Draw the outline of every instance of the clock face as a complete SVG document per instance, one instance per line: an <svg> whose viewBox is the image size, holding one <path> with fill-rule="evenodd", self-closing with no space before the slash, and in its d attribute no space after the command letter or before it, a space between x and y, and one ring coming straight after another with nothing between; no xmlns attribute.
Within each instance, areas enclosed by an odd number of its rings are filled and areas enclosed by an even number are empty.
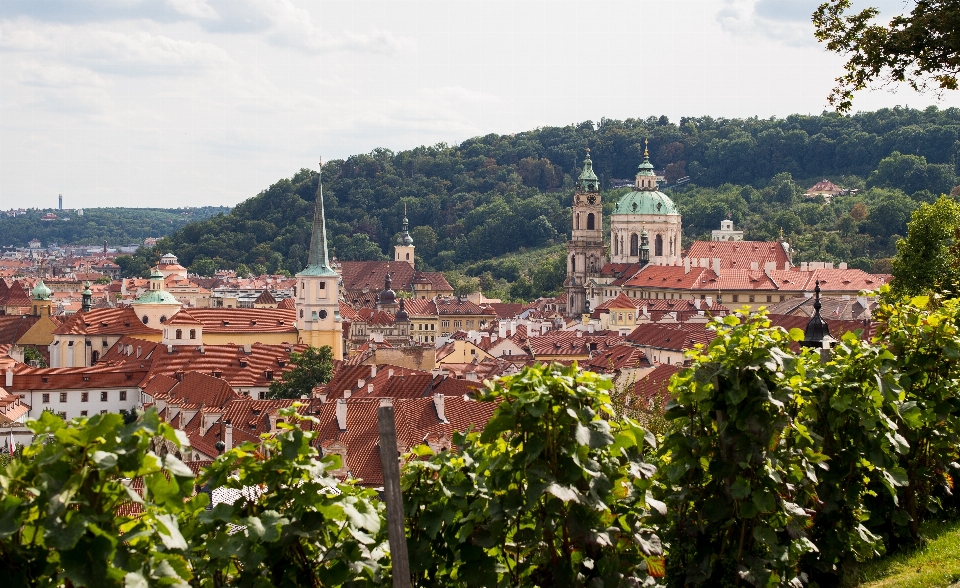
<svg viewBox="0 0 960 588"><path fill-rule="evenodd" d="M588 202L591 204L595 204L597 200L597 197L593 195L592 195L588 197Z"/></svg>

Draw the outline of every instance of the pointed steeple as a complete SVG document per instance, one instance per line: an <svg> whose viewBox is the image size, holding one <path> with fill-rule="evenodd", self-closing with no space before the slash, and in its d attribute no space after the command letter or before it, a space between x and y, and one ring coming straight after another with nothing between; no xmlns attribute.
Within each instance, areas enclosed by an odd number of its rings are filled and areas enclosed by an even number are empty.
<svg viewBox="0 0 960 588"><path fill-rule="evenodd" d="M330 267L327 244L322 187L322 162L320 162L321 169L315 205L310 248L307 267L299 275L330 276L337 275L335 271Z"/></svg>
<svg viewBox="0 0 960 588"><path fill-rule="evenodd" d="M598 178L592 168L592 161L590 155L590 149L587 148L582 172L578 178L577 187L579 190L587 192L594 192L598 191Z"/></svg>
<svg viewBox="0 0 960 588"><path fill-rule="evenodd" d="M401 245L408 246L413 245L413 240L408 231L408 220L407 216L406 203L404 206L404 216L402 222L402 233L397 243Z"/></svg>
<svg viewBox="0 0 960 588"><path fill-rule="evenodd" d="M826 345L828 348L834 340L830 333L828 325L821 315L821 311L822 305L820 301L820 296L821 290L818 279L815 285L814 313L811 317L806 327L804 339L800 344L805 347L822 348Z"/></svg>

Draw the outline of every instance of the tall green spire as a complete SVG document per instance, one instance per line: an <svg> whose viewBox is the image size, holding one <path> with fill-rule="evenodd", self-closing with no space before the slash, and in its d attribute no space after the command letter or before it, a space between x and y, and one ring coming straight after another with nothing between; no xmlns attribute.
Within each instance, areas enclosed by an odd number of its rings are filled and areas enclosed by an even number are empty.
<svg viewBox="0 0 960 588"><path fill-rule="evenodd" d="M587 149L582 172L578 178L577 187L581 190L589 192L594 192L598 190L598 178L592 168L592 161L590 155L590 148Z"/></svg>
<svg viewBox="0 0 960 588"><path fill-rule="evenodd" d="M650 163L648 145L648 140L645 139L643 158L643 162L638 167L638 171L637 175L650 176L655 176L654 168L652 164Z"/></svg>
<svg viewBox="0 0 960 588"><path fill-rule="evenodd" d="M321 168L315 205L310 248L307 267L298 275L325 276L334 276L338 275L330 266L328 254L322 187L322 162L319 163Z"/></svg>

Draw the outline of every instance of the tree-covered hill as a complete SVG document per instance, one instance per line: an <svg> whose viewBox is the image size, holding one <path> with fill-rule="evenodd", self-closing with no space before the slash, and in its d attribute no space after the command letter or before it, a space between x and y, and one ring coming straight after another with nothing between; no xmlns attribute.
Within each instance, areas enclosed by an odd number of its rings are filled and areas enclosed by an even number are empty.
<svg viewBox="0 0 960 588"><path fill-rule="evenodd" d="M895 235L904 235L911 210L957 185L960 143L960 108L915 110L900 107L848 116L826 113L816 116L792 115L783 119L742 119L682 118L678 124L661 118L589 121L564 127L547 127L513 135L486 135L452 145L441 144L397 152L382 149L323 164L325 199L332 253L342 260L383 258L391 252L406 208L421 267L477 273L476 264L504 254L562 243L567 239L573 183L589 146L609 210L620 190L610 190L611 180L633 178L646 139L654 165L665 172L668 185L689 176L683 188L666 188L684 212L685 242L703 236L729 216L753 239L787 238L795 244L800 259L845 260L867 267L894 254ZM244 265L252 270L297 272L306 263L311 215L318 173L303 169L237 206L231 213L186 226L160 242L158 247L175 252L184 264L201 273ZM861 192L826 202L802 198L804 189L824 178Z"/></svg>
<svg viewBox="0 0 960 588"><path fill-rule="evenodd" d="M31 209L15 217L0 213L0 246L26 247L30 239L37 239L46 247L49 243L98 245L105 241L112 245L124 245L143 242L145 238L166 236L192 222L204 220L214 215L229 212L230 208L208 206L204 207L173 209L145 208L85 208L79 216L74 210ZM40 220L47 213L57 214L57 220Z"/></svg>

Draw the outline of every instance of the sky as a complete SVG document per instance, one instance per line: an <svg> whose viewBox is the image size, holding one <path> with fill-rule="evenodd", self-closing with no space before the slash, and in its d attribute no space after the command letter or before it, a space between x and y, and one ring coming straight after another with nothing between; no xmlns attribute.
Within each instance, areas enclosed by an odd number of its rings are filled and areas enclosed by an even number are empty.
<svg viewBox="0 0 960 588"><path fill-rule="evenodd" d="M764 117L822 113L834 79L842 73L843 58L826 52L814 39L810 16L820 0L513 0L509 1L225 0L0 0L0 208L54 208L61 193L65 208L234 205L305 167L316 169L318 162L387 147L395 151L442 142L453 144L474 136L601 120L661 116ZM920 95L905 87L858 93L853 108L960 106L960 91L942 96ZM872 0L885 17L904 9L904 0Z"/></svg>

